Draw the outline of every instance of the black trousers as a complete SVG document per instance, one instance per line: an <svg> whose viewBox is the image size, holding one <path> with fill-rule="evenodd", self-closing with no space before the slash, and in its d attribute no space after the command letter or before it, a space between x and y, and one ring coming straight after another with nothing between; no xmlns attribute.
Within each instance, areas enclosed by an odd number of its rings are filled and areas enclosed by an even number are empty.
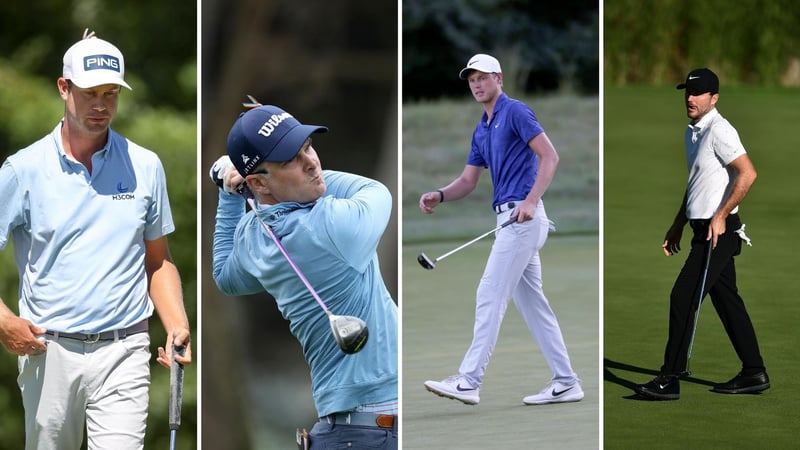
<svg viewBox="0 0 800 450"><path fill-rule="evenodd" d="M718 237L717 247L713 248L703 296L708 294L734 348L742 364L742 371L747 374L764 370L764 365L753 326L737 287L734 257L740 253L742 241L735 231L742 227L738 214L730 214L726 222L726 232ZM670 299L669 336L664 355L664 364L661 369L662 374L678 374L687 369L688 353L700 292L707 248L711 244L706 239L710 220L693 220L689 222L694 232L688 257L674 284Z"/></svg>

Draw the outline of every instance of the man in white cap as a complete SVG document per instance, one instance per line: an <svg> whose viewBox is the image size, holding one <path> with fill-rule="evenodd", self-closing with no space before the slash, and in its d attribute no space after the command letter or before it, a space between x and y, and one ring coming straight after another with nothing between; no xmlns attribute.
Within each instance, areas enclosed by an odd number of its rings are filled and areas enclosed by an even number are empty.
<svg viewBox="0 0 800 450"><path fill-rule="evenodd" d="M449 185L421 196L418 207L430 215L439 204L464 198L474 190L484 169L489 168L494 188L493 208L498 226L515 216L516 222L498 232L478 288L473 340L459 368L459 373L440 381L425 381L425 388L438 395L458 400L466 404L478 404L479 390L498 337L502 320L511 297L554 374L547 386L537 394L524 397L523 403L532 405L580 401L584 395L576 374L572 368L559 325L542 288L542 274L539 254L553 225L546 214L542 198L556 171L559 159L557 152L531 109L523 103L507 96L502 89L503 76L498 60L487 54L475 54L458 74L461 79L467 80L475 100L483 105L485 112L473 132L471 150L462 173Z"/></svg>
<svg viewBox="0 0 800 450"><path fill-rule="evenodd" d="M0 300L0 341L9 352L19 355L19 382L25 411L26 449L79 449L86 429L89 449L143 449L149 397L150 365L148 318L157 310L167 334L166 344L158 349L158 362L169 368L173 345L185 348L185 354L174 358L183 365L191 363L190 330L183 303L180 278L169 251L166 235L174 230L162 164L156 154L115 133L109 126L116 113L121 87L130 88L124 80L124 57L115 46L90 34L67 50L64 56L63 75L56 82L65 106L64 117L48 135L8 158L0 169L0 196L5 200L0 212L0 249L12 238L20 276L19 317Z"/></svg>
<svg viewBox="0 0 800 450"><path fill-rule="evenodd" d="M300 344L309 367L314 401L319 419L308 435L298 434L298 444L310 439L311 448L363 448L392 450L398 448L398 374L397 307L384 283L377 256L377 247L391 216L392 198L388 189L378 181L354 174L323 169L311 139L312 133L327 132L327 127L302 124L289 113L275 106L252 103L253 108L241 115L231 128L227 141L227 155L217 160L210 172L211 178L220 186L213 246L213 277L220 290L230 296L268 292L273 296L292 333ZM298 267L305 278L334 314L355 316L363 320L369 331L369 340L357 354L346 354L338 348L325 314L292 266ZM245 183L243 194L253 196L255 210L246 212L244 199L236 188ZM277 240L269 237L262 223L270 227ZM288 257L282 254L278 242L284 247Z"/></svg>

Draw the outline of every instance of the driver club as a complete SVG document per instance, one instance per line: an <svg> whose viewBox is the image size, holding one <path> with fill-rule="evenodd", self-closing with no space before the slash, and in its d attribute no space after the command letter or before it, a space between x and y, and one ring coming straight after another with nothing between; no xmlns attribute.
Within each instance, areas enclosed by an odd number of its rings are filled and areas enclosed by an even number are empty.
<svg viewBox="0 0 800 450"><path fill-rule="evenodd" d="M422 267L428 270L433 270L438 262L470 245L491 234L496 232L505 227L517 221L517 217L516 216L509 219L509 220L493 229L454 249L436 258L431 260L424 252L419 255L417 259Z"/></svg>
<svg viewBox="0 0 800 450"><path fill-rule="evenodd" d="M288 253L286 249L270 227L256 214L256 216L262 225L292 268L299 277L307 289L323 310L328 316L332 332L340 349L347 354L353 354L359 352L367 342L369 333L366 323L361 319L355 316L339 315L333 314L324 303L310 283ZM246 196L247 200L250 205L251 209L256 210L255 203L251 196Z"/></svg>
<svg viewBox="0 0 800 450"><path fill-rule="evenodd" d="M257 210L253 196L244 182L234 189L246 199L257 218L289 264L301 280L314 299L328 316L332 332L339 347L345 354L353 354L359 352L367 342L369 333L366 323L358 317L345 315L335 315L328 308L299 268L290 256L278 237L271 228L254 212ZM215 176L213 180L218 187L223 187L223 180Z"/></svg>

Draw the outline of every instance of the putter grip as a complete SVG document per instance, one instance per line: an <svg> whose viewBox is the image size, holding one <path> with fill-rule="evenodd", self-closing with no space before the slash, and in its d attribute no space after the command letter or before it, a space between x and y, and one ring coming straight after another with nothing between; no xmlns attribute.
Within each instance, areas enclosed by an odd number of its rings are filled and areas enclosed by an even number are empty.
<svg viewBox="0 0 800 450"><path fill-rule="evenodd" d="M172 350L172 360L170 370L170 387L169 410L169 426L170 430L177 430L181 422L181 410L184 367L174 359L176 355L184 356L186 350L185 346L175 346L173 343Z"/></svg>

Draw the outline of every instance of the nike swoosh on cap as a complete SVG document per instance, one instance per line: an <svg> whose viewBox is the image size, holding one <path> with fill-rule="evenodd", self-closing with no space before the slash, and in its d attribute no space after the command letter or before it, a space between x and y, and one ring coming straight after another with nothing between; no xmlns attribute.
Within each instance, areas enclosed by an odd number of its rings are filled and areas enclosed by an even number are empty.
<svg viewBox="0 0 800 450"><path fill-rule="evenodd" d="M701 77L699 76L689 76L689 78L687 79L692 80L697 79Z"/></svg>
<svg viewBox="0 0 800 450"><path fill-rule="evenodd" d="M570 386L570 387L560 392L559 392L554 389L553 388L552 395L555 397L559 396L572 389L575 386Z"/></svg>

